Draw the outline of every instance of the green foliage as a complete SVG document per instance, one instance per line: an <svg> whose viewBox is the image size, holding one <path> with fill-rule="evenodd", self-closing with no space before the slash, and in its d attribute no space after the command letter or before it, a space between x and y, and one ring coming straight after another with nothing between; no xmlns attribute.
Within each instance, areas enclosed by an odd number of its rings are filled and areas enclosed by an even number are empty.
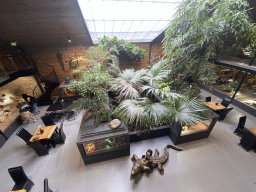
<svg viewBox="0 0 256 192"><path fill-rule="evenodd" d="M183 125L193 124L207 120L212 116L212 113L203 102L198 100L195 98L189 99L185 97L181 97L183 98L175 98L174 100L170 101L166 100L162 102L167 105L169 108L169 117L169 121L173 121L177 123L179 123Z"/></svg>
<svg viewBox="0 0 256 192"><path fill-rule="evenodd" d="M115 36L112 38L106 36L102 36L104 37L98 38L99 42L98 46L103 46L112 52L117 54L118 56L119 54L119 52L122 51L126 52L130 58L131 59L137 60L140 61L146 56L146 50L137 46L134 45L129 42L122 39L119 39Z"/></svg>
<svg viewBox="0 0 256 192"><path fill-rule="evenodd" d="M108 112L110 109L109 103L107 99L107 87L110 87L113 77L107 72L106 72L104 67L99 63L95 63L94 66L87 70L84 68L77 69L82 73L82 77L78 80L71 81L70 85L66 88L70 91L75 92L77 92L84 97L77 102L69 107L68 110L71 110L72 108L79 107L81 108L86 107L87 110L92 110L100 120L105 121L105 116Z"/></svg>
<svg viewBox="0 0 256 192"><path fill-rule="evenodd" d="M225 91L233 93L234 92L235 92L237 85L238 87L239 81L233 81L235 82L231 85L232 84L224 84L220 85L221 89ZM241 88L244 86L243 84Z"/></svg>
<svg viewBox="0 0 256 192"><path fill-rule="evenodd" d="M103 109L96 112L95 111L96 121L95 123L96 125L102 122L108 122L112 120L112 115L111 117L112 111L110 108L106 108L108 109Z"/></svg>
<svg viewBox="0 0 256 192"><path fill-rule="evenodd" d="M159 126L167 124L169 121L174 119L183 123L202 121L209 116L209 110L194 99L185 99L179 94L170 91L170 89L164 81L169 75L170 71L166 69L165 61L161 60L156 63L150 68L146 70L145 69L137 71L130 69L125 70L114 80L111 88L120 94L118 97L121 102L117 109L114 112L118 111L118 117L127 123L130 129L139 132L147 130L150 131L155 126Z"/></svg>
<svg viewBox="0 0 256 192"><path fill-rule="evenodd" d="M222 90L229 92L233 92L234 90L235 89L231 86L227 84L224 84L220 86Z"/></svg>
<svg viewBox="0 0 256 192"><path fill-rule="evenodd" d="M149 130L155 126L159 126L168 123L167 118L168 112L168 108L162 103L153 101L148 98L140 98L136 100L127 99L122 102L119 107L121 111L120 114L121 119L125 121L128 125L131 130L135 130L139 132L145 130Z"/></svg>
<svg viewBox="0 0 256 192"><path fill-rule="evenodd" d="M255 75L253 76L252 77L248 79L248 83L251 88L256 89L256 79Z"/></svg>
<svg viewBox="0 0 256 192"><path fill-rule="evenodd" d="M254 47L256 40L256 31L254 26L249 17L248 6L248 2L245 0L223 0L219 1L207 0L184 0L178 8L175 17L172 21L171 25L167 30L165 34L164 47L164 53L170 63L170 79L174 79L177 78L178 74L183 74L185 80L189 78L193 81L192 82L209 86L215 81L216 76L214 72L213 67L210 62L217 58L217 56L224 44L224 40L230 37L235 37L235 43L240 47ZM193 83L192 88L198 88Z"/></svg>

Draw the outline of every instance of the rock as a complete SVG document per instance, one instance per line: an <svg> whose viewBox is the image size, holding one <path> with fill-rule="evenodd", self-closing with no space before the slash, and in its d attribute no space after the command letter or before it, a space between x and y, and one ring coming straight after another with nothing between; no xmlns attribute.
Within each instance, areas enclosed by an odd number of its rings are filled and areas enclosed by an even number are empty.
<svg viewBox="0 0 256 192"><path fill-rule="evenodd" d="M121 125L121 121L119 119L115 119L111 121L110 120L109 127L113 129L117 128Z"/></svg>

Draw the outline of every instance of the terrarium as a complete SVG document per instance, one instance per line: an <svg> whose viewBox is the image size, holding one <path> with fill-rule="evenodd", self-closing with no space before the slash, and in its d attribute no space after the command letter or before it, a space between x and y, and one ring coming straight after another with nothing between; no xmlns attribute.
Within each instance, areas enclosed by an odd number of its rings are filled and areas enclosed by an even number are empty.
<svg viewBox="0 0 256 192"><path fill-rule="evenodd" d="M173 142L175 144L179 144L197 140L201 139L208 138L212 130L218 119L218 115L213 115L212 118L206 121L202 122L195 123L190 125L184 125L182 126L181 124L173 122L170 123L170 129L169 136Z"/></svg>
<svg viewBox="0 0 256 192"><path fill-rule="evenodd" d="M80 128L77 141L77 145L82 157L85 164L88 164L97 162L107 160L124 156L130 155L130 144L127 126L122 122L120 126L114 130L109 127L109 122L105 123L101 123L95 126L95 120L94 116L84 121L85 114L81 121Z"/></svg>
<svg viewBox="0 0 256 192"><path fill-rule="evenodd" d="M102 139L90 142L83 143L83 145L86 155L92 155L98 153L105 152L117 149L118 148L125 146L128 144L129 146L129 142L127 142L127 136L125 135L121 135L123 136L119 136L107 138Z"/></svg>

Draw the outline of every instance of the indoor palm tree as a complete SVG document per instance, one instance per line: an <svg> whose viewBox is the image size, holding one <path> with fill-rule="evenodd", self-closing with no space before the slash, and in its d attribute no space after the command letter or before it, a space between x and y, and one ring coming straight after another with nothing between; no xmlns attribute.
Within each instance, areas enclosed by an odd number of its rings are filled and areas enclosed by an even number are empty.
<svg viewBox="0 0 256 192"><path fill-rule="evenodd" d="M126 122L131 130L135 130L139 132L146 130L151 130L153 127L167 124L171 121L175 121L184 124L190 124L209 119L210 115L211 115L207 107L195 99L187 99L176 93L171 92L167 89L160 86L164 80L168 77L169 72L166 68L165 61L161 60L153 65L150 69L136 71L129 69L126 70L121 73L118 78L114 79L112 89L116 91L120 94L119 97L122 101L118 107L119 114L118 117Z"/></svg>

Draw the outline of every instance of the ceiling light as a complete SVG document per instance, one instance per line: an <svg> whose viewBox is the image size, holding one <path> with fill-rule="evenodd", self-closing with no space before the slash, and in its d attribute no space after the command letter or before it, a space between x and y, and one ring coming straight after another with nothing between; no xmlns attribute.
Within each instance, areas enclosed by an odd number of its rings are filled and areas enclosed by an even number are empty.
<svg viewBox="0 0 256 192"><path fill-rule="evenodd" d="M68 42L71 43L71 40L69 36L68 37Z"/></svg>

